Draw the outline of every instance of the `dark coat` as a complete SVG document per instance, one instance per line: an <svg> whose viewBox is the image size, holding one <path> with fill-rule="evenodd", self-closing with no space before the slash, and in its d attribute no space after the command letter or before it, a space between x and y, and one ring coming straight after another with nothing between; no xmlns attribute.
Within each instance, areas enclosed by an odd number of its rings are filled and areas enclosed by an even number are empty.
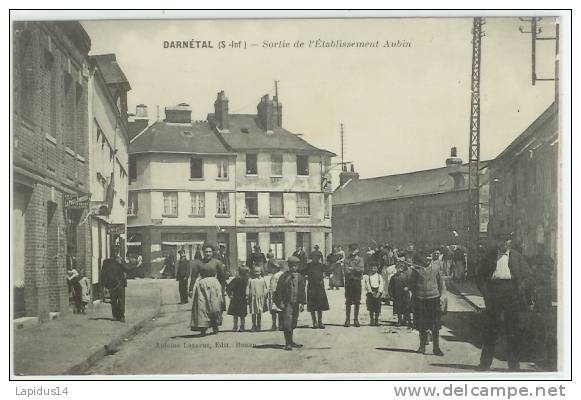
<svg viewBox="0 0 581 400"><path fill-rule="evenodd" d="M247 299L246 292L248 281L248 277L236 277L230 281L226 287L226 291L230 299L228 310L228 315L243 317L247 316Z"/></svg>
<svg viewBox="0 0 581 400"><path fill-rule="evenodd" d="M189 261L186 259L180 259L179 263L178 264L178 268L176 274L176 279L177 281L182 280L188 280L190 276L190 271L191 269Z"/></svg>
<svg viewBox="0 0 581 400"><path fill-rule="evenodd" d="M512 278L515 284L515 288L518 292L519 298L522 306L527 304L530 296L530 293L528 289L531 278L531 271L527 262L524 256L514 249L510 249L508 264ZM477 278L478 286L486 301L488 294L487 287L496 268L498 258L497 251L493 251L488 254L486 258L482 262Z"/></svg>
<svg viewBox="0 0 581 400"><path fill-rule="evenodd" d="M277 283L276 290L273 297L273 300L277 307L282 310L290 303L292 273L289 271L285 271L280 277ZM298 281L297 304L306 304L306 293L305 288L306 288L304 276L299 273L298 277Z"/></svg>
<svg viewBox="0 0 581 400"><path fill-rule="evenodd" d="M307 307L308 311L325 311L329 310L329 306L324 285L324 277L325 265L319 262L312 262L308 264L305 275L308 283L307 288Z"/></svg>
<svg viewBox="0 0 581 400"><path fill-rule="evenodd" d="M126 273L130 270L123 261L118 261L114 258L109 258L104 260L102 264L101 275L101 281L104 287L108 289L113 289L119 286L126 287L127 283Z"/></svg>

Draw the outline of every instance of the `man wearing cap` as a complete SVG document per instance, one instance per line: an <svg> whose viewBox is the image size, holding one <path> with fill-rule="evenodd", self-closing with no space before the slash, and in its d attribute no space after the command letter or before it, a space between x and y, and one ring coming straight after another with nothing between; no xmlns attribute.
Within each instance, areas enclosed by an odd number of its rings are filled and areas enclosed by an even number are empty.
<svg viewBox="0 0 581 400"><path fill-rule="evenodd" d="M180 304L184 304L188 303L188 282L190 275L191 269L189 261L188 261L184 250L178 251L180 259L178 263L178 268L176 274L176 281L178 281L178 287L180 298Z"/></svg>
<svg viewBox="0 0 581 400"><path fill-rule="evenodd" d="M278 280L273 300L277 308L282 310L279 314L279 324L284 333L285 343L284 349L288 351L303 346L293 341L293 332L297 325L299 313L303 311L306 302L305 279L303 275L298 271L300 259L294 256L290 256L287 261L289 270L283 273Z"/></svg>
<svg viewBox="0 0 581 400"><path fill-rule="evenodd" d="M361 281L364 269L364 261L359 255L359 251L356 244L348 245L350 254L345 261L345 283L346 313L345 328L350 326L351 305L354 305L354 315L353 324L356 328L360 326L358 319L362 287Z"/></svg>
<svg viewBox="0 0 581 400"><path fill-rule="evenodd" d="M478 276L478 285L484 297L486 307L484 312L483 345L478 370L484 371L490 369L493 360L495 344L499 328L504 324L508 344L507 349L508 366L511 371L516 371L520 370L519 361L519 354L520 340L518 319L520 310L527 307L528 297L525 290L530 277L530 269L524 257L517 251L511 248L512 241L510 235L504 235L497 237L500 241L490 254L483 260Z"/></svg>

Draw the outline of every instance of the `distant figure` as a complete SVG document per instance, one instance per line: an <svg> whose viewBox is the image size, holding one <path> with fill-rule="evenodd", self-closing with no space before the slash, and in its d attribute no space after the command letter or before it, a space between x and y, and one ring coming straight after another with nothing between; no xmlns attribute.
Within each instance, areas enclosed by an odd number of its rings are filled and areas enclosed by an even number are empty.
<svg viewBox="0 0 581 400"><path fill-rule="evenodd" d="M332 258L331 259L332 262L330 266L331 274L329 282L330 287L337 290L341 287L344 287L344 267L345 255L340 246L336 246L334 249Z"/></svg>
<svg viewBox="0 0 581 400"><path fill-rule="evenodd" d="M226 291L230 299L230 301L227 314L233 316L233 331L244 332L245 330L245 318L247 315L247 290L249 270L243 266L238 269L238 275L228 283ZM240 320L240 326L238 323Z"/></svg>
<svg viewBox="0 0 581 400"><path fill-rule="evenodd" d="M103 263L101 273L103 286L108 289L111 299L111 306L113 319L121 322L125 322L125 292L127 284L126 274L129 270L126 264L121 257L118 250L115 252L115 256L104 260Z"/></svg>
<svg viewBox="0 0 581 400"><path fill-rule="evenodd" d="M477 369L483 371L490 369L493 359L496 339L500 328L503 324L507 339L508 363L509 370L514 371L520 370L519 360L521 343L521 336L519 330L519 312L529 308L530 294L527 290L531 275L527 261L520 253L512 248L512 241L510 235L499 235L496 247L483 261L477 277L479 288L484 297L486 307L484 313L483 342L480 363Z"/></svg>
<svg viewBox="0 0 581 400"><path fill-rule="evenodd" d="M255 245L251 254L247 262L247 267L252 271L253 268L257 268L262 271L267 261L265 255L261 252L261 248L257 245Z"/></svg>
<svg viewBox="0 0 581 400"><path fill-rule="evenodd" d="M230 265L228 256L226 251L226 247L224 244L220 244L218 250L218 251L215 256L218 259L222 262L225 268L226 272L230 273Z"/></svg>
<svg viewBox="0 0 581 400"><path fill-rule="evenodd" d="M276 263L277 264L273 264L273 268L279 269L272 275L270 279L269 288L270 308L269 310L271 314L272 323L271 330L276 331L277 329L282 330L282 326L280 320L280 314L279 314L282 310L278 308L274 300L274 294L275 294L280 277L284 272L284 270L280 264ZM277 319L278 321L278 329L277 326Z"/></svg>
<svg viewBox="0 0 581 400"><path fill-rule="evenodd" d="M178 264L178 268L176 274L176 280L178 283L178 287L180 298L180 304L188 304L188 281L190 277L190 269L191 269L189 261L186 257L185 252L186 251L180 250L180 259Z"/></svg>
<svg viewBox="0 0 581 400"><path fill-rule="evenodd" d="M80 312L84 314L86 313L86 308L88 304L91 300L91 285L83 270L80 275L79 283L81 294L81 307Z"/></svg>
<svg viewBox="0 0 581 400"><path fill-rule="evenodd" d="M81 311L82 295L81 290L81 286L79 282L80 276L75 264L70 264L70 268L67 272L67 280L71 289L71 292L74 303L74 308L73 313L77 314L82 312Z"/></svg>
<svg viewBox="0 0 581 400"><path fill-rule="evenodd" d="M278 309L282 310L280 313L280 326L284 332L285 342L285 350L290 351L294 348L302 347L302 345L295 342L293 336L293 332L297 325L299 313L303 311L306 300L305 291L305 280L302 274L298 271L300 259L292 255L288 260L289 270L283 273L278 280L274 297L274 301Z"/></svg>
<svg viewBox="0 0 581 400"><path fill-rule="evenodd" d="M370 262L370 268L369 275L365 275L364 279L366 295L366 305L370 315L370 326L379 326L379 316L381 312L382 300L382 293L384 286L383 277L378 272L378 263L375 259Z"/></svg>
<svg viewBox="0 0 581 400"><path fill-rule="evenodd" d="M303 247L301 244L297 244L296 249L293 253L294 254L291 255L296 257L300 260L299 265L299 271L302 272L306 269L307 261L307 256Z"/></svg>

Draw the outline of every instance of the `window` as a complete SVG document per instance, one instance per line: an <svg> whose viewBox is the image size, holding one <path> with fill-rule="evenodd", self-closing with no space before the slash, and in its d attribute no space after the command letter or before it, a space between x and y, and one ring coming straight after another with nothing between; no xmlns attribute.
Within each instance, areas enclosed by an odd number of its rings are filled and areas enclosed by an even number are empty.
<svg viewBox="0 0 581 400"><path fill-rule="evenodd" d="M20 35L20 49L19 60L20 64L19 69L21 74L20 85L20 116L31 121L34 117L34 99L35 95L34 91L35 81L35 72L33 58L34 46L32 34L29 30L23 30Z"/></svg>
<svg viewBox="0 0 581 400"><path fill-rule="evenodd" d="M283 216L284 214L284 210L283 193L270 193L270 215L273 216Z"/></svg>
<svg viewBox="0 0 581 400"><path fill-rule="evenodd" d="M203 159L199 158L191 158L190 161L190 178L193 179L203 179Z"/></svg>
<svg viewBox="0 0 581 400"><path fill-rule="evenodd" d="M229 216L230 213L229 208L229 193L225 192L218 192L217 195L217 215L222 216Z"/></svg>
<svg viewBox="0 0 581 400"><path fill-rule="evenodd" d="M136 180L137 178L137 168L136 157L134 156L129 156L129 180L132 181Z"/></svg>
<svg viewBox="0 0 581 400"><path fill-rule="evenodd" d="M258 216L258 193L254 192L249 192L245 193L245 203L246 215L249 216Z"/></svg>
<svg viewBox="0 0 581 400"><path fill-rule="evenodd" d="M271 176L282 176L283 174L283 158L282 154L271 154Z"/></svg>
<svg viewBox="0 0 581 400"><path fill-rule="evenodd" d="M64 117L62 120L64 124L65 140L65 145L71 149L75 150L75 136L74 127L75 111L74 88L74 84L72 77L68 73L64 73L64 95L63 99L64 103Z"/></svg>
<svg viewBox="0 0 581 400"><path fill-rule="evenodd" d="M301 155L297 155L297 175L304 176L308 176L309 174L309 161L308 156Z"/></svg>
<svg viewBox="0 0 581 400"><path fill-rule="evenodd" d="M275 259L281 260L285 259L284 246L284 232L270 232L270 249L273 251Z"/></svg>
<svg viewBox="0 0 581 400"><path fill-rule="evenodd" d="M138 192L129 191L129 204L127 212L128 212L128 215L137 215L138 209Z"/></svg>
<svg viewBox="0 0 581 400"><path fill-rule="evenodd" d="M191 205L190 216L195 217L203 217L205 214L205 192L191 192L190 195L191 201Z"/></svg>
<svg viewBox="0 0 581 400"><path fill-rule="evenodd" d="M164 208L163 215L166 216L177 217L178 213L178 192L163 192Z"/></svg>
<svg viewBox="0 0 581 400"><path fill-rule="evenodd" d="M329 218L330 216L330 207L331 209L330 200L330 195L326 195L328 194L324 195L324 217Z"/></svg>
<svg viewBox="0 0 581 400"><path fill-rule="evenodd" d="M297 216L309 216L310 214L310 210L309 193L297 193Z"/></svg>
<svg viewBox="0 0 581 400"><path fill-rule="evenodd" d="M229 176L228 175L228 170L229 166L228 159L218 159L217 162L217 178L220 179L227 180Z"/></svg>
<svg viewBox="0 0 581 400"><path fill-rule="evenodd" d="M257 154L246 154L246 174L249 175L257 175Z"/></svg>

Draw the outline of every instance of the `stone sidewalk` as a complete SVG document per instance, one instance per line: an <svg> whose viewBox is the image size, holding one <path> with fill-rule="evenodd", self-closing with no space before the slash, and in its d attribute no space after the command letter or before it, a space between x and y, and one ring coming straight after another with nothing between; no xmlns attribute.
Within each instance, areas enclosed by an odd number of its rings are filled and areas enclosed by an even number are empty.
<svg viewBox="0 0 581 400"><path fill-rule="evenodd" d="M19 376L70 375L80 374L91 365L108 354L116 352L116 348L158 314L162 303L162 290L165 293L175 289L175 280L163 280L142 279L138 280L129 280L126 292L126 323L112 320L110 303L93 304L89 307L85 315L70 314L27 329L14 329L13 335L14 375Z"/></svg>
<svg viewBox="0 0 581 400"><path fill-rule="evenodd" d="M468 280L464 280L454 281L449 278L446 282L447 288L456 294L460 296L468 303L477 311L481 311L485 309L485 304L484 299L477 286L475 282Z"/></svg>

